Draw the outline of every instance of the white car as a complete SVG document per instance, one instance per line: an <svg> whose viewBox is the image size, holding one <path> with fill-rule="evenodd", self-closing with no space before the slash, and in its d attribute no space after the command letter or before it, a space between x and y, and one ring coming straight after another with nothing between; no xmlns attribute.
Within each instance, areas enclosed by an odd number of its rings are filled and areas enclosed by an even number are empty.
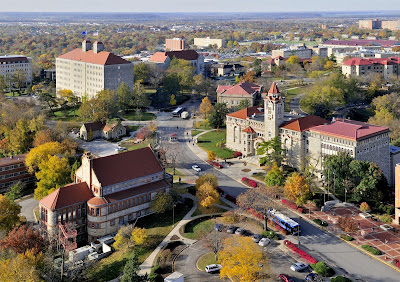
<svg viewBox="0 0 400 282"><path fill-rule="evenodd" d="M124 147L119 147L114 150L117 152L118 152L126 150L126 148Z"/></svg>
<svg viewBox="0 0 400 282"><path fill-rule="evenodd" d="M262 238L259 242L258 244L263 247L268 245L270 243L270 239L268 238Z"/></svg>
<svg viewBox="0 0 400 282"><path fill-rule="evenodd" d="M220 270L222 267L222 265L218 264L210 264L212 265L208 265L205 267L205 271L209 273L212 273L220 271Z"/></svg>
<svg viewBox="0 0 400 282"><path fill-rule="evenodd" d="M293 271L299 272L304 270L308 268L308 265L303 263L299 263L299 262L294 264L289 268Z"/></svg>
<svg viewBox="0 0 400 282"><path fill-rule="evenodd" d="M193 165L192 168L194 170L197 172L200 172L201 170L201 168L197 165Z"/></svg>

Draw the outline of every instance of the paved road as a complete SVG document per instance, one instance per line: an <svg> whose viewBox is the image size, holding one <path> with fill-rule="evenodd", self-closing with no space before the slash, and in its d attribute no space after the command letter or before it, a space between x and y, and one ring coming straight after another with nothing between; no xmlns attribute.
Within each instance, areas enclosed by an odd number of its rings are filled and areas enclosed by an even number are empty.
<svg viewBox="0 0 400 282"><path fill-rule="evenodd" d="M36 222L33 213L33 209L38 205L38 201L33 198L33 196L30 198L29 198L19 201L18 204L21 205L21 214L26 217L27 221L32 222Z"/></svg>

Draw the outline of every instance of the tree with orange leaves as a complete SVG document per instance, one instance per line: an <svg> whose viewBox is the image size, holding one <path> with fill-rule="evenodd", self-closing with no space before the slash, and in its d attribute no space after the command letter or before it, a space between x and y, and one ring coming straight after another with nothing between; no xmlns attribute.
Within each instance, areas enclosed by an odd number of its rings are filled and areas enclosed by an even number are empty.
<svg viewBox="0 0 400 282"><path fill-rule="evenodd" d="M295 172L287 179L287 181L285 185L284 193L285 197L292 201L293 201L299 206L307 202L311 194L311 191L305 177Z"/></svg>

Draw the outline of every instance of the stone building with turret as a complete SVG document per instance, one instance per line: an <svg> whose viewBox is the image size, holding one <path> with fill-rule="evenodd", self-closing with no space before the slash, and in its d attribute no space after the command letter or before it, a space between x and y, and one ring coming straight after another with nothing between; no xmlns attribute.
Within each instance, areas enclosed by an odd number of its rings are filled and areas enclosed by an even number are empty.
<svg viewBox="0 0 400 282"><path fill-rule="evenodd" d="M378 164L391 185L393 172L390 166L389 128L346 119L336 119L331 122L314 115L298 117L284 112L285 100L274 82L264 100L264 106L255 106L231 113L226 116L226 146L232 150L239 151L246 157L257 157L257 149L260 143L278 136L285 151L285 158L286 164L298 169L307 164L311 164L322 173L324 160L327 156L343 152L347 153L356 160L369 161Z"/></svg>
<svg viewBox="0 0 400 282"><path fill-rule="evenodd" d="M103 236L117 232L120 227L151 213L150 204L157 192L168 192L171 186L171 179L169 179L154 153L150 147L99 158L95 158L89 153L83 154L81 167L76 171L74 183L61 187L39 201L40 213L40 224L50 232L57 233L58 223L74 223L77 229L77 241L87 241L91 242Z"/></svg>

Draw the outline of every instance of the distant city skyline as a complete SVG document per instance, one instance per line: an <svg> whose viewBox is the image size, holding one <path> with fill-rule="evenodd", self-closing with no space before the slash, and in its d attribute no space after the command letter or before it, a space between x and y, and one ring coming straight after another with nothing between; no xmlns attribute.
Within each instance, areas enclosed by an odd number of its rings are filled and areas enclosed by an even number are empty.
<svg viewBox="0 0 400 282"><path fill-rule="evenodd" d="M125 0L115 0L111 1L99 0L71 0L65 1L43 0L34 1L30 0L21 0L17 2L9 0L3 0L0 8L0 12L306 12L323 11L330 12L341 11L345 12L358 11L372 12L377 10L381 11L400 10L400 6L398 0L388 0L377 3L376 1L366 0L338 0L334 2L315 0L300 1L296 0L287 0L283 3L278 1L249 0L245 1L237 0L204 0L200 1L186 0L169 0L168 2L160 0L144 1L133 0L129 1Z"/></svg>

